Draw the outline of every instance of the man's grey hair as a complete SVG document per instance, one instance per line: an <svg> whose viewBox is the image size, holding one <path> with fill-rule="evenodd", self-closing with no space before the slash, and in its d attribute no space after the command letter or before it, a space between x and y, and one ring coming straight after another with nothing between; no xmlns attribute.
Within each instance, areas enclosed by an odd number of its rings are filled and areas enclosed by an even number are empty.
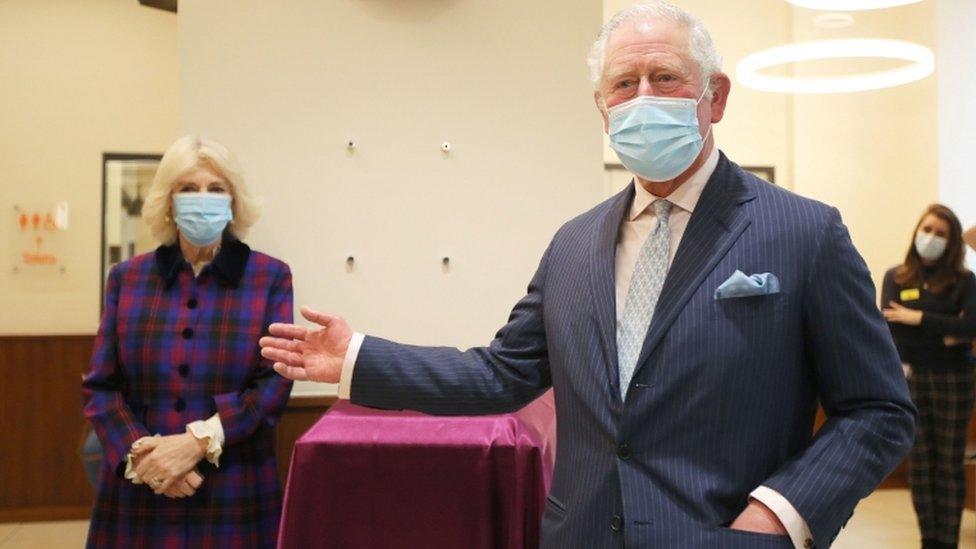
<svg viewBox="0 0 976 549"><path fill-rule="evenodd" d="M626 23L639 21L653 18L664 19L680 24L688 30L689 40L688 49L691 56L698 64L703 82L708 81L711 76L721 71L722 59L715 46L709 33L700 20L685 10L663 1L653 1L638 4L622 10L612 17L603 27L598 37L590 49L587 59L594 88L598 89L603 78L606 58L606 45L613 32ZM712 81L707 95L709 99L716 83Z"/></svg>

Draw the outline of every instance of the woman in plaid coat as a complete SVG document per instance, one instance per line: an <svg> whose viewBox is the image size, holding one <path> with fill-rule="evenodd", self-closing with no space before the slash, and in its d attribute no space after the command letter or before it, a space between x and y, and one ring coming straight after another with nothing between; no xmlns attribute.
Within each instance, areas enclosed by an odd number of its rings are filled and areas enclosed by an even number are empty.
<svg viewBox="0 0 976 549"><path fill-rule="evenodd" d="M288 400L291 383L277 375L259 355L258 340L269 323L293 321L291 274L287 264L251 249L239 239L256 219L258 212L231 153L218 143L186 135L173 144L162 159L142 212L161 245L154 253L141 255L114 267L108 277L105 307L89 370L83 382L85 415L93 424L105 451L88 539L88 547L274 547L281 501L274 447L274 427Z"/></svg>
<svg viewBox="0 0 976 549"><path fill-rule="evenodd" d="M961 225L954 213L943 205L934 204L925 211L918 223L904 263L886 272L882 290L882 306L903 363L910 367L909 387L918 411L916 439L910 458L910 479L913 503L919 520L923 549L957 548L965 491L964 455L968 425L974 403L974 373L969 341L976 335L976 277L965 268Z"/></svg>

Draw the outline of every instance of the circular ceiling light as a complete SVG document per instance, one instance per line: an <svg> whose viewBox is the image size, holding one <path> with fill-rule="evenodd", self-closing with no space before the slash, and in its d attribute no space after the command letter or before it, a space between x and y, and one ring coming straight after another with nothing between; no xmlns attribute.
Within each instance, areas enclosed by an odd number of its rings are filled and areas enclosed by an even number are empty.
<svg viewBox="0 0 976 549"><path fill-rule="evenodd" d="M836 11L855 11L879 9L895 7L917 3L924 0L787 0L793 5L810 9Z"/></svg>
<svg viewBox="0 0 976 549"><path fill-rule="evenodd" d="M920 80L932 74L935 66L934 54L929 48L906 41L882 39L842 39L784 45L752 54L739 61L736 73L738 81L748 87L761 91L802 94L818 94L856 92L893 87ZM762 70L781 65L804 61L846 58L874 58L903 60L910 63L900 68L848 76L809 78L774 76L759 74Z"/></svg>

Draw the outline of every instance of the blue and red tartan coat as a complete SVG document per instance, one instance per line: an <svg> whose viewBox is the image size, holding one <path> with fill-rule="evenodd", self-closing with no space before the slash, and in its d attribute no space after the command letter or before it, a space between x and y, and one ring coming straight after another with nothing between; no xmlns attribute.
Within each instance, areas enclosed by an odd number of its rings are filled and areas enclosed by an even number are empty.
<svg viewBox="0 0 976 549"><path fill-rule="evenodd" d="M106 303L89 370L83 382L84 410L105 450L88 540L88 547L274 547L282 502L274 450L274 427L287 402L292 383L274 373L270 363L260 357L258 341L271 322L293 322L292 274L285 263L252 250L241 242L227 237L213 261L196 277L177 245L165 246L117 265L110 272L106 292ZM209 417L218 412L226 438L218 469L203 460L198 466L205 482L194 496L177 500L155 495L146 485L135 485L123 478L126 455L134 441L146 435L184 433L186 424Z"/></svg>

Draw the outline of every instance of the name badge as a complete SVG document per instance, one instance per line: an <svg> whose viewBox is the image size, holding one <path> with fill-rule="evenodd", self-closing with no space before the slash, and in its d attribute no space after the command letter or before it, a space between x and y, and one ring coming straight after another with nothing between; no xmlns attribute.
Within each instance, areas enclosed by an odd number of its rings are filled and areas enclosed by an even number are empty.
<svg viewBox="0 0 976 549"><path fill-rule="evenodd" d="M916 288L910 289L905 289L900 292L900 299L902 302L918 300L920 297L920 290Z"/></svg>

